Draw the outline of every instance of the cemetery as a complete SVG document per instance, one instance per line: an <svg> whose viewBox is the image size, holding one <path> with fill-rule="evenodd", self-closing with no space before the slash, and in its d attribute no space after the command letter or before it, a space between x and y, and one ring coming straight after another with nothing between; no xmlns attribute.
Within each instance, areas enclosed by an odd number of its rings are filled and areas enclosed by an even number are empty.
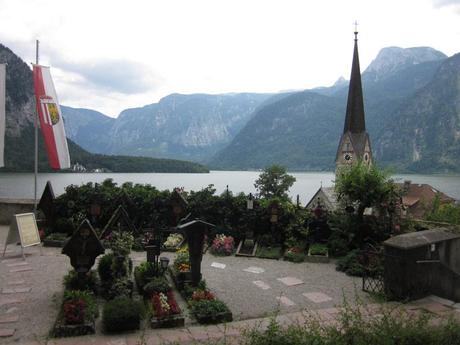
<svg viewBox="0 0 460 345"><path fill-rule="evenodd" d="M45 304L45 316L33 331L56 339L88 335L128 334L148 329L159 333L163 329L189 329L198 325L232 325L275 315L301 319L307 310L336 316L342 304L376 306L376 300L407 302L416 301L410 308L459 318L460 286L458 279L460 235L456 226L439 226L434 223L419 223L399 216L397 203L385 198L394 198L398 193L390 187L379 200L378 212L359 215L359 202L350 203L344 196L342 212L330 212L323 208L320 201L310 209L294 203L282 194L266 197L240 194L235 196L229 191L217 196L212 186L196 192L178 188L172 191L159 191L149 185L115 184L109 179L98 185L69 186L64 194L55 197L49 182L41 198L36 220L33 213L16 216L2 240L5 245L2 264L10 273L2 285L3 294L0 307L13 314L18 308L15 304L24 302L24 293L34 293L37 305ZM29 331L9 327L11 339L23 339ZM0 317L0 326L14 320L7 315ZM14 280L9 276L15 272L29 278ZM48 284L52 286L47 293L35 295ZM22 298L3 299L9 293Z"/></svg>

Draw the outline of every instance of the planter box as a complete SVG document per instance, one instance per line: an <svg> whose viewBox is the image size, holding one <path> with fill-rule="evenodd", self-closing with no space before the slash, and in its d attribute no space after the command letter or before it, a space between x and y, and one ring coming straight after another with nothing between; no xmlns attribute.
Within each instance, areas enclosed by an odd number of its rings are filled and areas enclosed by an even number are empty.
<svg viewBox="0 0 460 345"><path fill-rule="evenodd" d="M215 324L220 323L229 322L233 321L232 313L229 311L227 312L220 313L213 315L200 315L196 314L194 315L199 323L202 324Z"/></svg>
<svg viewBox="0 0 460 345"><path fill-rule="evenodd" d="M95 334L95 320L89 321L84 322L86 323L75 325L69 325L65 324L63 318L58 318L53 329L53 337L68 337L86 335L91 334Z"/></svg>
<svg viewBox="0 0 460 345"><path fill-rule="evenodd" d="M68 239L64 240L58 240L46 239L46 237L43 241L43 246L48 247L59 247L63 248L66 243Z"/></svg>
<svg viewBox="0 0 460 345"><path fill-rule="evenodd" d="M312 255L309 249L308 254L306 257L306 261L308 262L315 263L329 263L329 259L328 252L326 252L326 255Z"/></svg>
<svg viewBox="0 0 460 345"><path fill-rule="evenodd" d="M151 327L155 329L158 328L164 328L183 327L184 325L184 318L181 313L176 315L172 315L168 317L162 318L152 317L150 321Z"/></svg>

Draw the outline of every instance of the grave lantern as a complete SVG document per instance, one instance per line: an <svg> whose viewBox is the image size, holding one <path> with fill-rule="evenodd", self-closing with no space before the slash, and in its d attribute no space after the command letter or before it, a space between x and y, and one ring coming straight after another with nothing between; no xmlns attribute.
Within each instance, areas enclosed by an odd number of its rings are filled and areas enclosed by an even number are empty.
<svg viewBox="0 0 460 345"><path fill-rule="evenodd" d="M205 235L209 230L211 228L215 227L215 225L197 219L178 226L177 230L185 233L185 235L188 244L190 261L191 267L192 285L197 286L201 279L201 264L203 252L203 248Z"/></svg>

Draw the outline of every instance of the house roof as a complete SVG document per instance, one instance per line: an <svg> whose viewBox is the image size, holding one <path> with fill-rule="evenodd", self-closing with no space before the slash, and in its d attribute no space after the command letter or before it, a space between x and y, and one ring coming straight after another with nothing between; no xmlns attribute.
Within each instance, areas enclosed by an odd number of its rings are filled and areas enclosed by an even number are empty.
<svg viewBox="0 0 460 345"><path fill-rule="evenodd" d="M406 206L410 206L414 205L419 201L426 203L431 203L438 194L441 202L452 202L456 200L428 184L413 184L408 181L404 183L399 183L395 184L403 191L403 202Z"/></svg>

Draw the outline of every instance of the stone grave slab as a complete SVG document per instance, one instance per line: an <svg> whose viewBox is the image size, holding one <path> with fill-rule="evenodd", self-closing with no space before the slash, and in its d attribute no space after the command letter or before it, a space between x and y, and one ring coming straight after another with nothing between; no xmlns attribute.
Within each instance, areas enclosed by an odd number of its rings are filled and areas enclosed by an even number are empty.
<svg viewBox="0 0 460 345"><path fill-rule="evenodd" d="M24 302L24 299L22 298L0 298L0 307L6 305L20 303Z"/></svg>
<svg viewBox="0 0 460 345"><path fill-rule="evenodd" d="M14 335L15 331L15 329L0 329L0 337L9 337Z"/></svg>
<svg viewBox="0 0 460 345"><path fill-rule="evenodd" d="M19 310L20 309L16 307L12 307L10 308L4 313L9 314L10 314Z"/></svg>
<svg viewBox="0 0 460 345"><path fill-rule="evenodd" d="M265 272L265 269L258 267L253 266L249 267L245 269L243 269L243 271L251 273L259 274Z"/></svg>
<svg viewBox="0 0 460 345"><path fill-rule="evenodd" d="M30 267L21 267L17 268L14 268L10 270L9 269L9 273L23 272L27 271L31 271L34 270Z"/></svg>
<svg viewBox="0 0 460 345"><path fill-rule="evenodd" d="M13 263L7 263L6 266L9 267L13 267L24 266L30 264L27 262L17 262Z"/></svg>
<svg viewBox="0 0 460 345"><path fill-rule="evenodd" d="M222 269L225 269L226 268L226 264L219 263L217 262L213 262L211 265L211 267Z"/></svg>
<svg viewBox="0 0 460 345"><path fill-rule="evenodd" d="M285 296L280 296L282 297L276 297L276 298L279 302L285 306L294 306L295 304L294 302Z"/></svg>
<svg viewBox="0 0 460 345"><path fill-rule="evenodd" d="M19 316L17 315L9 315L5 316L0 316L0 324L11 323L17 322L19 320Z"/></svg>
<svg viewBox="0 0 460 345"><path fill-rule="evenodd" d="M9 281L8 280L7 285L21 285L25 283L25 280L16 280L14 281Z"/></svg>
<svg viewBox="0 0 460 345"><path fill-rule="evenodd" d="M24 288L4 288L2 291L3 294L7 294L22 293L30 292L31 291L31 287L26 287Z"/></svg>
<svg viewBox="0 0 460 345"><path fill-rule="evenodd" d="M333 300L332 299L332 298L325 294L320 292L313 292L309 293L303 293L302 295L311 301L315 303L321 303L329 301Z"/></svg>
<svg viewBox="0 0 460 345"><path fill-rule="evenodd" d="M263 290L267 290L270 289L270 286L264 282L259 280L257 281L253 281L253 285L254 284L258 287Z"/></svg>
<svg viewBox="0 0 460 345"><path fill-rule="evenodd" d="M297 278L293 277L285 277L281 278L277 278L277 280L288 286L294 286L299 285L304 283L303 281Z"/></svg>

